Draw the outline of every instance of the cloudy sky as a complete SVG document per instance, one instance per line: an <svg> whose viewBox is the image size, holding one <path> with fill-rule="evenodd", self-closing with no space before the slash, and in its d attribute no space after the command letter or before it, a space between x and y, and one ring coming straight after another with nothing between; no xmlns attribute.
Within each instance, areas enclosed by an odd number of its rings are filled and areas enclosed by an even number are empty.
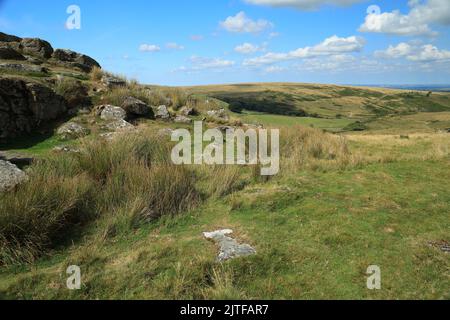
<svg viewBox="0 0 450 320"><path fill-rule="evenodd" d="M130 0L126 1L84 0L61 1L49 0L0 0L0 31L26 37L40 37L51 42L55 48L69 48L90 55L99 61L105 69L137 79L145 83L175 85L185 85L223 83L284 81L350 84L450 84L450 0L224 0ZM69 5L79 6L81 13L81 29L67 28L68 10Z"/></svg>

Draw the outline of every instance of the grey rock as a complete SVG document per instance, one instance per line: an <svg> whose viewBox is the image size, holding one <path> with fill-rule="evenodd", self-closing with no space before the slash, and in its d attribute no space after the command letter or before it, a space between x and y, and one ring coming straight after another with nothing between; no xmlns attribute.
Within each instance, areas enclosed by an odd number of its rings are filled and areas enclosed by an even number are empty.
<svg viewBox="0 0 450 320"><path fill-rule="evenodd" d="M429 242L428 245L431 247L436 248L445 253L450 254L450 243L449 243L445 241L437 241L433 242Z"/></svg>
<svg viewBox="0 0 450 320"><path fill-rule="evenodd" d="M53 152L62 153L80 153L81 151L79 149L71 147L72 146L57 146L52 149Z"/></svg>
<svg viewBox="0 0 450 320"><path fill-rule="evenodd" d="M102 110L100 114L101 119L108 121L115 120L113 121L120 120L125 120L127 117L126 111L123 109L119 107L110 105L104 105L104 106L97 107Z"/></svg>
<svg viewBox="0 0 450 320"><path fill-rule="evenodd" d="M196 115L194 114L196 113L194 108L185 106L181 108L179 112L180 112L180 114L187 117L188 116Z"/></svg>
<svg viewBox="0 0 450 320"><path fill-rule="evenodd" d="M27 175L15 165L9 162L0 159L0 192L6 192L11 190L21 183L25 182L27 179Z"/></svg>
<svg viewBox="0 0 450 320"><path fill-rule="evenodd" d="M118 87L123 87L127 85L126 81L118 78L106 76L103 76L101 82L105 85L110 89Z"/></svg>
<svg viewBox="0 0 450 320"><path fill-rule="evenodd" d="M68 122L61 126L57 131L57 135L61 136L62 139L67 140L75 139L79 138L84 137L90 134L90 130L74 122Z"/></svg>
<svg viewBox="0 0 450 320"><path fill-rule="evenodd" d="M35 83L28 83L26 86L30 93L32 102L31 105L31 109L36 119L43 121L48 120L53 120L57 119L67 111L67 106L64 98L58 95L51 89L45 86Z"/></svg>
<svg viewBox="0 0 450 320"><path fill-rule="evenodd" d="M162 106L157 107L155 111L155 114L156 118L162 119L165 120L170 119L170 114L166 106L164 105L160 105Z"/></svg>
<svg viewBox="0 0 450 320"><path fill-rule="evenodd" d="M69 67L74 67L88 73L95 67L100 68L100 64L95 60L89 56L65 49L58 49L53 52L52 56L53 60L61 63Z"/></svg>
<svg viewBox="0 0 450 320"><path fill-rule="evenodd" d="M26 59L22 54L15 50L10 46L6 44L2 44L4 45L0 45L0 59L7 60L26 60Z"/></svg>
<svg viewBox="0 0 450 320"><path fill-rule="evenodd" d="M41 65L45 62L42 60L34 57L28 56L25 57L28 62L35 65Z"/></svg>
<svg viewBox="0 0 450 320"><path fill-rule="evenodd" d="M21 64L15 63L0 63L0 69L9 70L19 72L30 72L43 73L47 73L48 71L46 68L36 65Z"/></svg>
<svg viewBox="0 0 450 320"><path fill-rule="evenodd" d="M225 229L212 232L206 232L203 234L206 239L214 241L220 247L218 258L217 258L219 262L223 262L235 258L248 256L256 254L256 250L247 244L240 244L235 240L227 236L233 233L233 231L229 229Z"/></svg>
<svg viewBox="0 0 450 320"><path fill-rule="evenodd" d="M126 111L129 116L139 116L150 117L154 117L153 111L147 104L140 100L136 98L132 97L127 97L122 105L122 108Z"/></svg>
<svg viewBox="0 0 450 320"><path fill-rule="evenodd" d="M105 125L104 128L108 130L115 131L120 131L131 130L135 128L133 125L126 121L122 119L114 121L113 121Z"/></svg>
<svg viewBox="0 0 450 320"><path fill-rule="evenodd" d="M22 51L23 53L32 55L47 59L51 58L52 55L54 50L53 49L49 42L46 41L41 39L35 38L25 38L21 40Z"/></svg>
<svg viewBox="0 0 450 320"><path fill-rule="evenodd" d="M0 138L7 139L19 136L25 133L29 133L33 130L38 128L43 123L57 119L67 111L67 107L64 98L58 95L51 89L43 85L12 78L0 78Z"/></svg>
<svg viewBox="0 0 450 320"><path fill-rule="evenodd" d="M185 116L177 116L174 120L174 122L179 123L189 124L192 123L192 119L189 118Z"/></svg>
<svg viewBox="0 0 450 320"><path fill-rule="evenodd" d="M9 35L2 32L0 32L0 42L21 42L22 40L22 38L13 35Z"/></svg>

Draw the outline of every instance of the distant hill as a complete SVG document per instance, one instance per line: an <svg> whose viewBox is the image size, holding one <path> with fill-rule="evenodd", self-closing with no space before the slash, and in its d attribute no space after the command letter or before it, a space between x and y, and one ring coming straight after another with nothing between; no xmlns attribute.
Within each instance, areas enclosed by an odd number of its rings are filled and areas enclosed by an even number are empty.
<svg viewBox="0 0 450 320"><path fill-rule="evenodd" d="M416 90L403 90L374 87L363 87L292 83L268 83L252 84L245 84L200 86L185 88L190 92L196 94L202 94L222 100L228 103L231 110L238 113L247 110L279 115L304 116L332 119L337 118L365 120L388 115L405 115L423 112L441 112L450 111L450 93L432 93Z"/></svg>

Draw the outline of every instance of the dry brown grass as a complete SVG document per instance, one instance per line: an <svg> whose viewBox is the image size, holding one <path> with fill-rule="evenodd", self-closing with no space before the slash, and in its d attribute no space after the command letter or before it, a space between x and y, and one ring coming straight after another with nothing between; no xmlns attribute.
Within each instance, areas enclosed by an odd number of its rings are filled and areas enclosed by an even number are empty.
<svg viewBox="0 0 450 320"><path fill-rule="evenodd" d="M98 67L94 67L90 73L90 77L91 81L97 82L100 81L105 74L105 73L102 69Z"/></svg>
<svg viewBox="0 0 450 320"><path fill-rule="evenodd" d="M440 133L414 134L405 136L397 135L335 135L323 132L319 130L298 126L281 130L281 163L283 171L289 172L308 169L319 170L338 170L356 167L372 163L384 163L408 160L436 160L448 157L450 153L450 140L448 134Z"/></svg>

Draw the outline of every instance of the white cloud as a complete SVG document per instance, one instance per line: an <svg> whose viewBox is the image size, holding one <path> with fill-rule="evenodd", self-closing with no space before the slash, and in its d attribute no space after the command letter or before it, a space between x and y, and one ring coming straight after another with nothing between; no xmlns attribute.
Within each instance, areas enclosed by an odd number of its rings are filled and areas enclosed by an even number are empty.
<svg viewBox="0 0 450 320"><path fill-rule="evenodd" d="M255 21L250 18L246 16L245 12L241 11L237 15L228 17L225 21L220 22L220 26L226 30L230 32L239 33L259 33L273 27L273 24L267 20L261 19Z"/></svg>
<svg viewBox="0 0 450 320"><path fill-rule="evenodd" d="M450 25L450 0L428 0L424 2L417 0L409 0L409 6L411 7L410 12L406 15L397 10L396 11L381 13L369 13L366 17L364 24L363 23L358 31L365 32L382 33L400 35L437 35L430 27L431 24L435 24Z"/></svg>
<svg viewBox="0 0 450 320"><path fill-rule="evenodd" d="M257 52L259 50L258 46L249 43L245 43L241 45L235 47L234 51L243 54L249 54Z"/></svg>
<svg viewBox="0 0 450 320"><path fill-rule="evenodd" d="M142 52L158 52L162 49L157 45L149 44L142 44L141 46L140 44L139 50Z"/></svg>
<svg viewBox="0 0 450 320"><path fill-rule="evenodd" d="M256 5L266 5L276 7L290 7L299 9L304 10L309 10L317 8L323 5L348 5L364 1L365 0L245 0L245 2Z"/></svg>
<svg viewBox="0 0 450 320"><path fill-rule="evenodd" d="M276 53L270 52L262 56L252 59L248 59L243 62L243 65L250 66L254 66L274 63L289 60L311 58L321 56L327 56L338 55L346 53L358 52L362 50L365 44L365 40L360 37L353 36L346 38L341 38L336 35L326 39L321 43L315 46L301 48L285 53Z"/></svg>
<svg viewBox="0 0 450 320"><path fill-rule="evenodd" d="M450 60L450 51L444 50L440 50L436 47L432 45L425 45L421 47L419 51L412 54L406 58L412 61L426 62L441 61L446 61Z"/></svg>
<svg viewBox="0 0 450 320"><path fill-rule="evenodd" d="M373 59L368 59L364 57L358 59L351 55L341 55L313 58L304 60L303 63L295 65L293 68L301 72L316 72L339 73L349 74L347 72L379 73L393 70L394 66L383 63Z"/></svg>
<svg viewBox="0 0 450 320"><path fill-rule="evenodd" d="M399 58L404 57L410 54L412 50L412 46L410 44L406 43L401 43L396 46L389 46L386 50L380 51L376 51L374 55L378 58L383 58L387 59L392 58Z"/></svg>
<svg viewBox="0 0 450 320"><path fill-rule="evenodd" d="M235 52L243 54L250 54L265 50L265 48L267 44L266 43L261 46L259 46L249 43L243 43L243 44L236 46L234 50Z"/></svg>
<svg viewBox="0 0 450 320"><path fill-rule="evenodd" d="M185 47L174 42L169 42L171 43L167 43L166 46L167 49L176 50L184 50L185 48Z"/></svg>
<svg viewBox="0 0 450 320"><path fill-rule="evenodd" d="M379 58L390 59L395 59L404 58L410 61L419 62L435 62L450 61L450 51L446 50L441 50L435 46L428 44L420 46L413 45L406 43L401 43L396 46L389 46L386 50L380 51L375 51L375 56Z"/></svg>
<svg viewBox="0 0 450 320"><path fill-rule="evenodd" d="M230 60L226 60L219 58L208 58L196 56L192 56L189 60L190 64L190 67L183 66L175 70L176 71L192 72L196 72L204 70L209 70L220 71L234 66L235 62Z"/></svg>

